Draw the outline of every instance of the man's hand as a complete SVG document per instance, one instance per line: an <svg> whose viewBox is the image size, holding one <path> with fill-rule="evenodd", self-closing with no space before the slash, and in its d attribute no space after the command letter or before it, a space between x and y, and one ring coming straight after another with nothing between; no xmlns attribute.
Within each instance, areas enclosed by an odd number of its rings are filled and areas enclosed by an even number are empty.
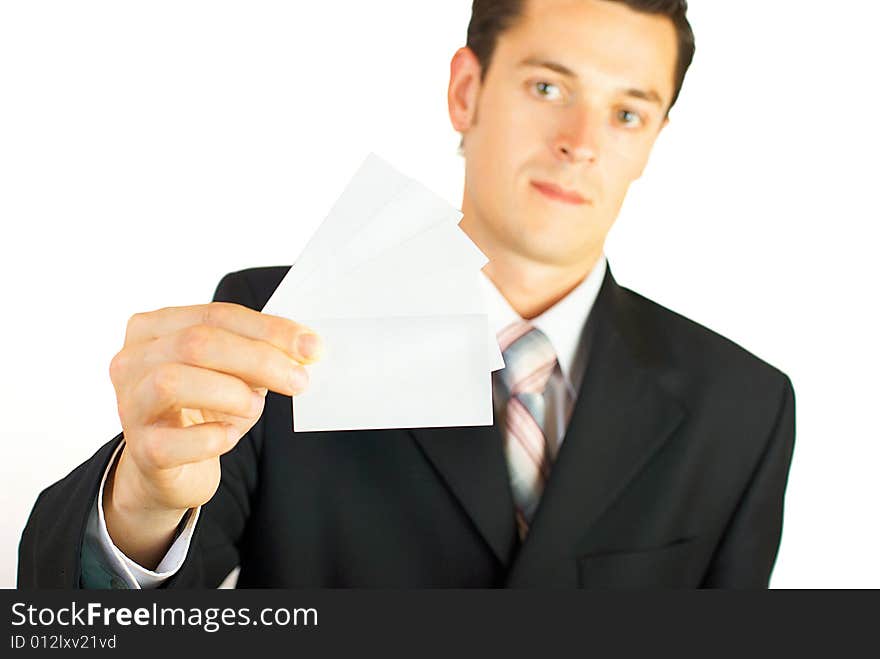
<svg viewBox="0 0 880 659"><path fill-rule="evenodd" d="M288 396L300 393L308 386L308 375L302 364L313 362L320 357L321 339L304 326L283 318L261 313L236 304L218 302L195 306L166 308L130 317L123 347L110 362L110 376L116 392L118 410L126 442L118 462L105 487L103 506L110 536L125 554L142 565L152 568L166 551L175 530L186 510L210 501L220 483L220 456L232 449L261 416L268 389Z"/></svg>

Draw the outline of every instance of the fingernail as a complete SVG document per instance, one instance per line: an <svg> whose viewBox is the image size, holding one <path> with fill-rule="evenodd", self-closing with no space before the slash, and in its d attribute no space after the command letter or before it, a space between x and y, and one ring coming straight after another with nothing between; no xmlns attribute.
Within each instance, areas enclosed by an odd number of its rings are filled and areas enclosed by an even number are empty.
<svg viewBox="0 0 880 659"><path fill-rule="evenodd" d="M252 398L252 404L251 417L261 413L265 399L260 393L254 392Z"/></svg>
<svg viewBox="0 0 880 659"><path fill-rule="evenodd" d="M317 359L320 355L322 348L322 342L319 336L313 333L306 333L299 336L297 343L297 348L301 356L307 359L312 360Z"/></svg>
<svg viewBox="0 0 880 659"><path fill-rule="evenodd" d="M291 371L290 376L290 383L294 392L299 393L306 389L309 381L308 375L305 369L300 366L294 366Z"/></svg>

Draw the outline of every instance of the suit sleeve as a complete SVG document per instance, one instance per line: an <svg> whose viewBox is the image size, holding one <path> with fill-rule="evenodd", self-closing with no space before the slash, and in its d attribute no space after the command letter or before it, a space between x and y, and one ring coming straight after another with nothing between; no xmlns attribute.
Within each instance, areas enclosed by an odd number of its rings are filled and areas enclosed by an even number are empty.
<svg viewBox="0 0 880 659"><path fill-rule="evenodd" d="M41 492L26 523L19 545L18 588L80 588L82 573L82 553L93 505L96 500L102 477L118 445L124 439L121 432L64 478ZM221 456L221 482L215 495L203 506L185 559L178 572L161 584L161 588L216 588L240 561L239 546L257 484L259 458L263 436L263 421L261 418L232 450ZM257 301L244 273L230 273L222 279L214 294L214 301L233 302L256 309Z"/></svg>
<svg viewBox="0 0 880 659"><path fill-rule="evenodd" d="M782 531L784 498L795 440L795 395L790 379L784 375L780 405L763 454L724 533L704 579L703 587L736 589L768 587L771 573L776 560Z"/></svg>

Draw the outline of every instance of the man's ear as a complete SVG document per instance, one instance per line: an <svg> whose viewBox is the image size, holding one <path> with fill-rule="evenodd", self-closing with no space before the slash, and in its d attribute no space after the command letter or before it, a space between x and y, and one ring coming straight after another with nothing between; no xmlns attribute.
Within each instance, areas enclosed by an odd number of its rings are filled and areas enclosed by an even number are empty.
<svg viewBox="0 0 880 659"><path fill-rule="evenodd" d="M467 47L461 47L453 56L450 67L450 78L448 90L448 103L450 118L455 131L465 134L476 121L476 107L480 88L481 66L474 52Z"/></svg>

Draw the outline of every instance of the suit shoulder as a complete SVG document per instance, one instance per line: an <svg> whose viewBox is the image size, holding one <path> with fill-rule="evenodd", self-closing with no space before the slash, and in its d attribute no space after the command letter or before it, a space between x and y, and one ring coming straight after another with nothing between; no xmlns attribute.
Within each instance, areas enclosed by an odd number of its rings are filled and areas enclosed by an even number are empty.
<svg viewBox="0 0 880 659"><path fill-rule="evenodd" d="M262 309L289 270L291 265L248 268L226 274L217 285L212 301L236 303L257 310Z"/></svg>
<svg viewBox="0 0 880 659"><path fill-rule="evenodd" d="M632 290L621 287L627 307L636 321L633 325L656 352L671 355L677 366L683 367L703 382L720 379L746 387L756 387L764 390L790 386L790 379L784 372L739 344L717 332Z"/></svg>

